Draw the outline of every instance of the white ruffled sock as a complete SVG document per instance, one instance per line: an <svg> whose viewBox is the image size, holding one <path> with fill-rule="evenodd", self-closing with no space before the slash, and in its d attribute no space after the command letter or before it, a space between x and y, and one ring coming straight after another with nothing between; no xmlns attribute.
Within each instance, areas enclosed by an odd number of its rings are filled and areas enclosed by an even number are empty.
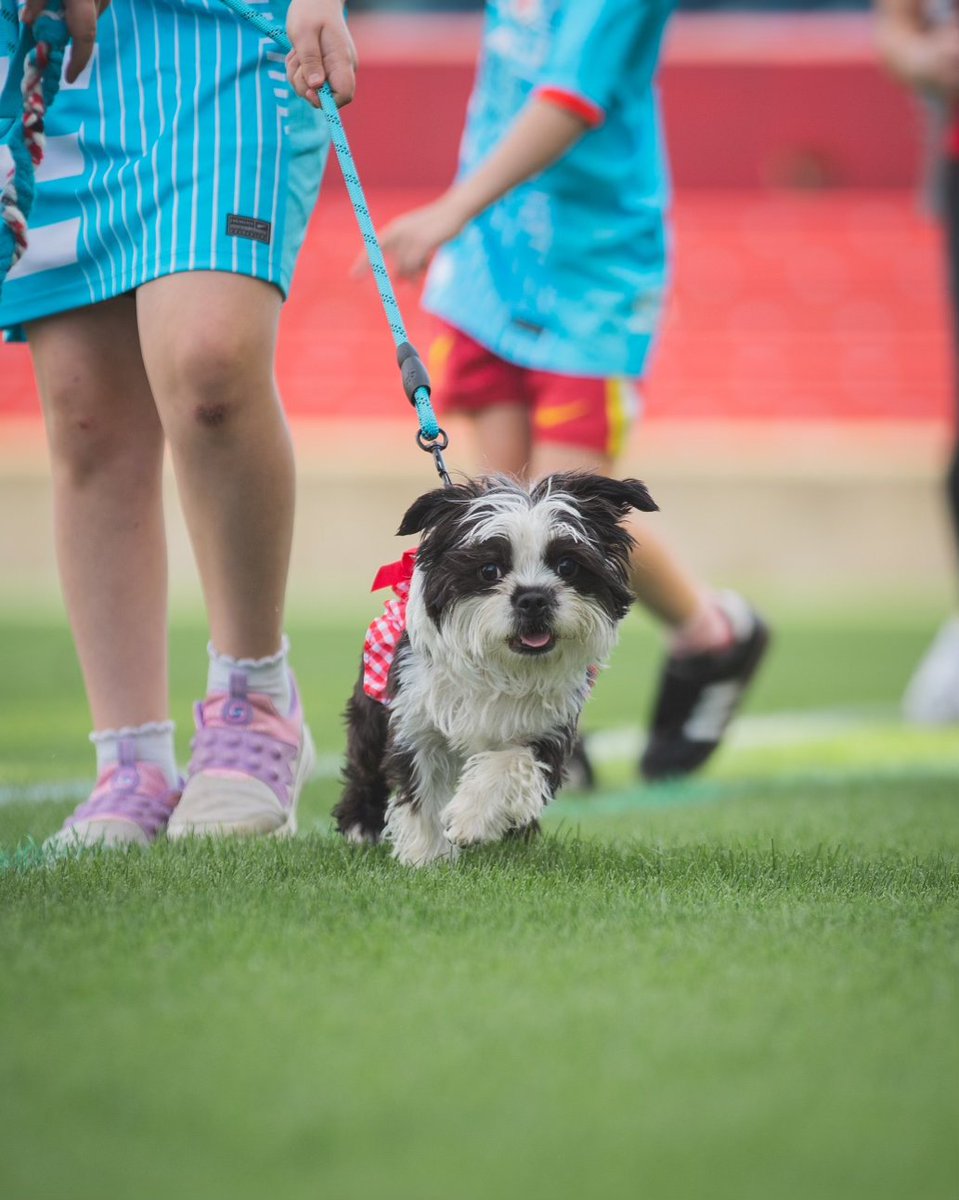
<svg viewBox="0 0 959 1200"><path fill-rule="evenodd" d="M281 715L288 716L292 707L292 687L288 662L289 642L284 634L280 650L274 655L259 659L238 659L219 653L211 643L207 646L210 660L206 693L229 693L231 673L240 670L246 673L248 691L264 694L270 698Z"/></svg>
<svg viewBox="0 0 959 1200"><path fill-rule="evenodd" d="M114 730L98 730L91 733L90 738L96 751L98 777L119 761L119 745L122 740L133 740L136 745L135 757L137 761L154 763L162 769L171 787L178 787L179 775L176 763L174 736L175 727L173 721L149 723L134 727L130 726Z"/></svg>

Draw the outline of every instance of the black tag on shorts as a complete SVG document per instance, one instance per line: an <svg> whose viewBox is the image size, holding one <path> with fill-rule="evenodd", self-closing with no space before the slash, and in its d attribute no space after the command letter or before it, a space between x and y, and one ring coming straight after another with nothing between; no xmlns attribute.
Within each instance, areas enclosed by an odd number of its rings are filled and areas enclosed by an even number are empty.
<svg viewBox="0 0 959 1200"><path fill-rule="evenodd" d="M226 225L226 236L239 237L263 243L269 243L271 239L272 226L270 222L259 219L233 214L227 214Z"/></svg>
<svg viewBox="0 0 959 1200"><path fill-rule="evenodd" d="M519 317L513 317L511 324L518 327L526 332L531 333L537 336L541 335L544 331L544 326Z"/></svg>

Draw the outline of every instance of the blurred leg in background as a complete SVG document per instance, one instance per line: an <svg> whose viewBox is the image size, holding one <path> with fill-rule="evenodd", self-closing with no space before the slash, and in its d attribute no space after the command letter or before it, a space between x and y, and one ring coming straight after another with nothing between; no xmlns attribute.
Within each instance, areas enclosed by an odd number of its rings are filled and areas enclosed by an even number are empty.
<svg viewBox="0 0 959 1200"><path fill-rule="evenodd" d="M921 724L942 724L959 722L959 615L954 615L943 624L908 685L903 702L904 714L908 720ZM943 168L943 208L952 310L951 315L955 351L956 399L959 406L959 159L950 155ZM957 411L953 433L953 445L945 482L946 497L955 544L956 564L959 570L959 411Z"/></svg>
<svg viewBox="0 0 959 1200"><path fill-rule="evenodd" d="M954 5L926 3L922 0L877 0L877 30L880 52L893 75L928 101L927 118L934 131L930 174L934 176L934 206L943 209L954 336L956 397L959 401L959 108L959 20ZM959 616L954 616L943 625L909 683L903 699L903 713L908 720L923 724L945 724L959 721ZM957 548L956 562L959 567L959 416L957 412L952 454L945 481L948 507Z"/></svg>

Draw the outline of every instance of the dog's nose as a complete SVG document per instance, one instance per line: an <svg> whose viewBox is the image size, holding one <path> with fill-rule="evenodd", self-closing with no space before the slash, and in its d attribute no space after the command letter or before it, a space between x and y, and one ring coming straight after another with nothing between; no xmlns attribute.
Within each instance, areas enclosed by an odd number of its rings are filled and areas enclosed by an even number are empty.
<svg viewBox="0 0 959 1200"><path fill-rule="evenodd" d="M541 589L524 589L516 592L513 598L513 602L516 608L527 617L538 617L543 615L550 606L551 600L549 593Z"/></svg>

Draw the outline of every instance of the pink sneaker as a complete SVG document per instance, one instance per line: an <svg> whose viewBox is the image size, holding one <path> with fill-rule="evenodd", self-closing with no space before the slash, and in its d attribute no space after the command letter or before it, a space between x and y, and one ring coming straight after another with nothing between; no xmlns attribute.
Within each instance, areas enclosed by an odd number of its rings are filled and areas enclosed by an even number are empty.
<svg viewBox="0 0 959 1200"><path fill-rule="evenodd" d="M100 776L90 797L68 817L62 829L44 843L50 849L65 849L96 845L112 847L134 844L148 846L165 829L180 797L180 787L171 788L162 769L157 764L135 760L136 741L122 737L118 744L119 761Z"/></svg>
<svg viewBox="0 0 959 1200"><path fill-rule="evenodd" d="M315 751L294 683L292 714L282 717L268 696L248 692L246 672L238 670L231 673L229 693L213 693L196 706L196 732L186 786L167 833L173 839L191 835L259 835L290 836L296 832L296 806L302 787L314 770Z"/></svg>

